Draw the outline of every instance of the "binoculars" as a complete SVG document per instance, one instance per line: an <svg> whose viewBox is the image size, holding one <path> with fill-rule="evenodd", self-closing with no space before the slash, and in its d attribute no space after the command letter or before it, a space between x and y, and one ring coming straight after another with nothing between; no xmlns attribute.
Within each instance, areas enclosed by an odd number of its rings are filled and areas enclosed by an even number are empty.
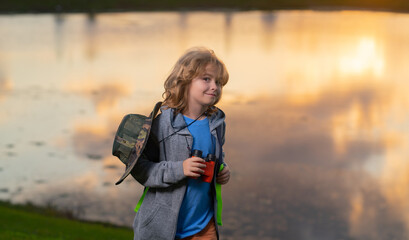
<svg viewBox="0 0 409 240"><path fill-rule="evenodd" d="M206 182L211 183L214 173L214 169L216 160L216 156L212 154L208 154L206 158L204 159L205 161L206 168L203 170L205 171L202 175L201 177L202 181ZM192 156L201 158L202 156L202 151L200 150L193 150Z"/></svg>

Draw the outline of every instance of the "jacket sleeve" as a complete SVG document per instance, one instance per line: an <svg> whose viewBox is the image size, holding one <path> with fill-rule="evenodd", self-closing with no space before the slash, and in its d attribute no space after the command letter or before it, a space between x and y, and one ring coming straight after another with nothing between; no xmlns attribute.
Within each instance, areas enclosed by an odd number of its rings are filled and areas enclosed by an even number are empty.
<svg viewBox="0 0 409 240"><path fill-rule="evenodd" d="M160 162L154 162L145 157L141 156L136 164L134 168L131 172L132 175L138 182L146 187L165 188L170 186L180 181L185 178L183 171L183 161L175 162L162 161Z"/></svg>
<svg viewBox="0 0 409 240"><path fill-rule="evenodd" d="M160 121L154 121L151 133L149 137L148 141L143 153L137 162L135 166L131 172L131 175L141 184L146 187L165 188L177 183L185 178L183 171L183 161L174 162L170 161L159 161L159 146L158 141L154 133L157 133L158 125L156 124Z"/></svg>

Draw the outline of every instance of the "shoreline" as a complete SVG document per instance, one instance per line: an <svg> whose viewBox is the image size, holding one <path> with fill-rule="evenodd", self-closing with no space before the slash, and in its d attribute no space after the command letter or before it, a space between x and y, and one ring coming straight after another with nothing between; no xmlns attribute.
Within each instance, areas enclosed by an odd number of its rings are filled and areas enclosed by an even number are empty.
<svg viewBox="0 0 409 240"><path fill-rule="evenodd" d="M188 11L193 12L203 11L210 12L235 12L258 11L284 11L289 10L300 11L304 10L319 11L367 11L380 12L403 13L409 13L409 2L402 1L391 4L387 3L359 2L343 2L336 0L329 4L320 2L323 0L298 0L287 2L272 2L266 3L261 0L252 1L251 3L241 3L235 4L234 2L228 1L221 3L209 0L208 2L202 1L197 1L193 3L188 3L184 0L174 1L167 1L164 3L158 3L158 1L143 2L135 1L131 3L116 3L109 0L101 0L100 3L89 0L87 4L82 4L82 2L66 0L60 0L58 4L46 3L33 3L29 4L29 0L25 0L17 2L6 0L0 7L0 15L28 14L60 14L83 13L89 14L112 13L141 12L184 12Z"/></svg>
<svg viewBox="0 0 409 240"><path fill-rule="evenodd" d="M209 9L190 9L168 10L110 10L94 12L80 11L51 12L46 11L44 12L29 11L25 12L0 12L0 16L4 16L23 15L37 15L50 14L54 15L75 14L79 14L96 15L100 14L131 13L146 13L153 12L151 13L180 12L211 12L218 13L241 12L250 12L254 11L265 12L291 11L305 11L328 12L339 12L343 11L362 12L374 12L385 13L408 14L409 10L405 10L379 9L363 8L323 7L315 7L313 8L287 8L266 10L260 9L251 9L247 10L233 9L213 8Z"/></svg>

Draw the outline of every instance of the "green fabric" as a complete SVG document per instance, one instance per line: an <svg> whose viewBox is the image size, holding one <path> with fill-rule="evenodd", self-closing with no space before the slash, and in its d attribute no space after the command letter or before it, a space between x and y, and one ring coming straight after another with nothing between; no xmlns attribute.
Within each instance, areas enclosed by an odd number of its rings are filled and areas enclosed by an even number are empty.
<svg viewBox="0 0 409 240"><path fill-rule="evenodd" d="M142 196L141 197L134 210L135 212L139 212L138 211L141 206L143 201L146 194L149 189L149 187L146 187Z"/></svg>
<svg viewBox="0 0 409 240"><path fill-rule="evenodd" d="M219 226L222 226L222 211L223 205L222 201L221 188L221 184L216 183L216 193L217 207L217 211L216 215L217 223ZM224 166L222 163L219 170L219 172L223 170Z"/></svg>

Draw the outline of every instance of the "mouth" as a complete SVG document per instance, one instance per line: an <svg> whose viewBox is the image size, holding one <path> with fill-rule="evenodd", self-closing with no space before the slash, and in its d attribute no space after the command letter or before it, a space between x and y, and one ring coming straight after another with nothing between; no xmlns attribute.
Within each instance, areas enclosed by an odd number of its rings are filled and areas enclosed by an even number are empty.
<svg viewBox="0 0 409 240"><path fill-rule="evenodd" d="M216 97L216 94L212 93L206 93L206 95L214 97Z"/></svg>

